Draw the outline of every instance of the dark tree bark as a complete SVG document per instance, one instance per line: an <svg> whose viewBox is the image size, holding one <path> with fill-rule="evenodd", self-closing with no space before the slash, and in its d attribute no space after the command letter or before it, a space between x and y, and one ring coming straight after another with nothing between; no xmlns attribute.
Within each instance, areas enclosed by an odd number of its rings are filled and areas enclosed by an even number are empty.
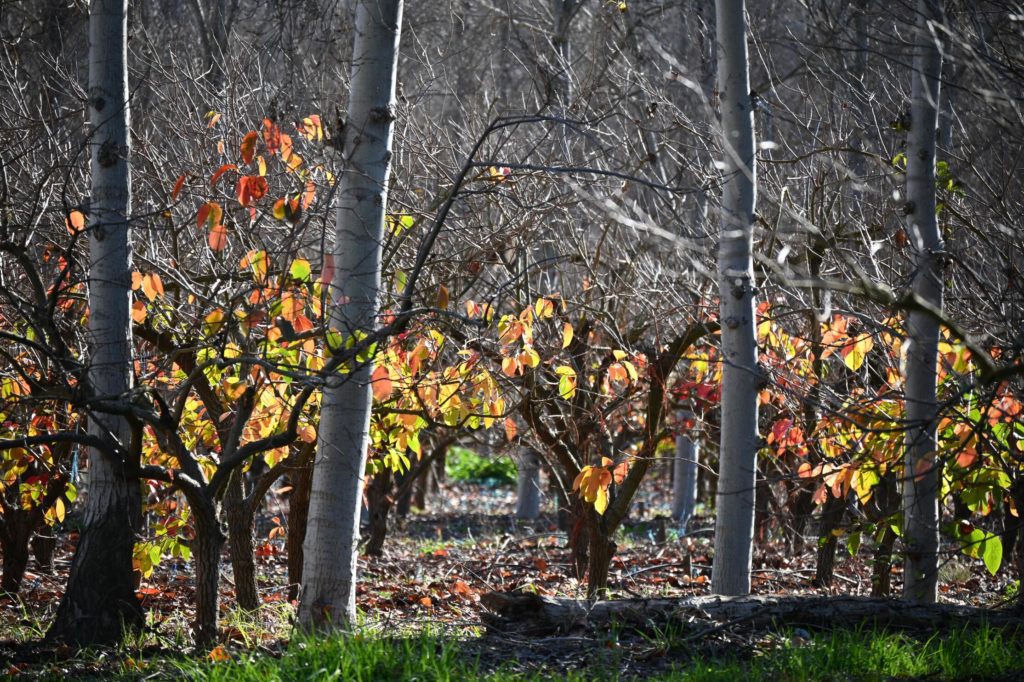
<svg viewBox="0 0 1024 682"><path fill-rule="evenodd" d="M257 588L255 568L254 523L254 509L250 509L243 490L244 477L241 468L237 468L232 474L227 486L223 506L225 519L227 524L230 556L234 577L237 605L247 611L257 610L260 604Z"/></svg>
<svg viewBox="0 0 1024 682"><path fill-rule="evenodd" d="M294 601L298 598L299 588L302 582L302 570L304 558L303 547L306 531L313 470L313 463L311 459L291 471L292 490L289 498L288 521L288 532L286 540L286 546L288 561L289 600Z"/></svg>
<svg viewBox="0 0 1024 682"><path fill-rule="evenodd" d="M220 571L220 553L226 538L222 531L214 509L211 505L200 505L192 504L192 508L196 531L193 553L196 572L195 578L196 588L196 610L193 628L193 634L197 647L207 647L216 640L218 611L218 594Z"/></svg>

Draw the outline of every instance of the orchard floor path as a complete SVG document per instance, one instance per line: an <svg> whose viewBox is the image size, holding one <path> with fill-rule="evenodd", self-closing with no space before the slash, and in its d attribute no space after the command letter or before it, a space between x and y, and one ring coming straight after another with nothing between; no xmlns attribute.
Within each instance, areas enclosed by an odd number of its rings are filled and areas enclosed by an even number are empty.
<svg viewBox="0 0 1024 682"><path fill-rule="evenodd" d="M580 620L543 633L511 628L494 630L495 619L485 606L490 592L525 592L554 599L583 599L584 587L570 575L569 556L550 509L534 522L513 519L514 487L462 482L445 484L429 510L393 523L382 557L361 557L358 601L367 635L415 637L424 632L460 641L464 654L477 657L483 669L566 672L605 662L626 675L643 677L670 669L689 657L748 657L792 642L791 629L721 627L679 647L665 624L652 620L645 626ZM688 598L709 594L712 519L699 517L691 534L682 537L662 516L667 515L666 491L655 488L641 495L636 516L620 538L610 577L613 598ZM31 565L20 598L4 597L0 607L0 672L90 676L124 668L131 652L113 651L87 659L65 648L41 649L30 644L42 635L58 603L70 559L71 541L62 535L53 575L38 574ZM229 656L253 652L277 655L287 644L293 607L287 600L287 573L282 534L269 532L285 520L286 500L273 498L262 515L257 529L259 590L264 605L257 614L241 614L233 608L233 582L226 551L222 573L220 645ZM865 547L852 557L841 545L834 586L826 591L811 586L814 569L813 540L802 554L790 557L783 542L771 539L758 544L754 565L754 593L791 596L867 595L871 568ZM134 645L138 657L190 650L189 623L194 600L190 562L165 559L138 590L149 615L149 632ZM942 569L942 600L955 605L992 606L1005 601L1009 588L1005 576L991 577L980 563L964 558L950 560ZM894 590L901 586L898 571L893 577Z"/></svg>

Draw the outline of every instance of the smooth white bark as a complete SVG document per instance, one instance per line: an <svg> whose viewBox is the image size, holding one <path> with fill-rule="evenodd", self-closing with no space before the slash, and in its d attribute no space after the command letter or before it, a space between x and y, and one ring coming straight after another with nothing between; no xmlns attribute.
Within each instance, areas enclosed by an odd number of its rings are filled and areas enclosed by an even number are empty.
<svg viewBox="0 0 1024 682"><path fill-rule="evenodd" d="M517 463L518 480L517 491L517 497L515 513L516 518L527 520L534 520L540 516L540 474L541 466L540 459L534 450L526 449L520 456Z"/></svg>
<svg viewBox="0 0 1024 682"><path fill-rule="evenodd" d="M84 527L74 558L66 590L49 636L87 643L117 641L121 630L141 625L142 614L132 588L132 553L140 505L138 483L128 470L126 457L130 456L131 430L125 418L105 413L100 401L126 399L133 382L130 304L131 243L129 218L131 210L129 108L127 77L127 0L93 0L90 6L89 37L89 90L91 195L87 211L89 251L87 280L89 305L88 336L88 380L96 401L88 415L89 432L111 443L107 448L90 450L88 482L83 514Z"/></svg>
<svg viewBox="0 0 1024 682"><path fill-rule="evenodd" d="M336 232L333 253L335 272L331 286L330 326L346 336L371 332L376 324L380 283L381 255L392 144L398 50L403 0L363 0L357 4L351 87L344 147L346 167L340 180ZM369 423L372 403L370 363L360 363L347 373L331 375L324 393L307 528L299 622L303 627L346 627L354 621L357 550L361 502L369 440Z"/></svg>
<svg viewBox="0 0 1024 682"><path fill-rule="evenodd" d="M677 436L675 446L675 458L673 462L673 490L672 517L680 529L685 530L695 511L697 500L699 458L700 454L699 445L688 429ZM691 421L696 417L690 412L684 412L681 416L681 421Z"/></svg>
<svg viewBox="0 0 1024 682"><path fill-rule="evenodd" d="M936 602L939 537L939 490L941 463L936 456L936 401L938 321L930 315L915 310L909 314L905 388L907 426L903 504L906 557L903 598L928 602ZM943 301L942 273L944 245L936 219L935 162L941 66L942 61L937 26L942 14L937 0L919 0L912 84L911 119L907 153L907 230L914 267L913 292L936 309L941 309Z"/></svg>
<svg viewBox="0 0 1024 682"><path fill-rule="evenodd" d="M721 442L716 508L715 551L712 576L712 591L717 594L742 595L750 592L758 427L757 387L760 380L757 358L752 249L755 196L754 124L748 72L747 34L743 0L716 0L719 80L724 171L719 256L719 281L722 361Z"/></svg>

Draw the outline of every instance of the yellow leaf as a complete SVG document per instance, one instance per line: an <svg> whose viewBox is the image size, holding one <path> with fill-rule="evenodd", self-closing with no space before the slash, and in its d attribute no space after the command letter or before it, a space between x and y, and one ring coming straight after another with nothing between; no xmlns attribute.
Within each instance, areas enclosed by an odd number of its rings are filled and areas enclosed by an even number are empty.
<svg viewBox="0 0 1024 682"><path fill-rule="evenodd" d="M56 517L59 522L63 522L65 518L66 511L65 506L63 499L58 497L55 502L54 507L54 513Z"/></svg>
<svg viewBox="0 0 1024 682"><path fill-rule="evenodd" d="M218 332L223 325L224 317L224 312L220 309L215 309L204 318L203 333L206 337L212 336Z"/></svg>
<svg viewBox="0 0 1024 682"><path fill-rule="evenodd" d="M858 336L856 340L842 349L841 354L845 365L852 371L858 371L863 364L867 354L873 347L873 340L871 335L865 333Z"/></svg>
<svg viewBox="0 0 1024 682"><path fill-rule="evenodd" d="M572 341L574 333L571 324L567 323L563 324L562 341L562 347L563 349L568 347Z"/></svg>
<svg viewBox="0 0 1024 682"><path fill-rule="evenodd" d="M535 304L534 311L537 318L543 319L552 317L554 312L554 304L549 298L539 298Z"/></svg>

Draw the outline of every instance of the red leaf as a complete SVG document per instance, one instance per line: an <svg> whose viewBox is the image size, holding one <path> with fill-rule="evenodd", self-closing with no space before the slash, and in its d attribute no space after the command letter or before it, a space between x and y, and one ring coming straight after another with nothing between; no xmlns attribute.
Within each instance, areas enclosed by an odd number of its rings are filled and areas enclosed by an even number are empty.
<svg viewBox="0 0 1024 682"><path fill-rule="evenodd" d="M269 154L275 154L281 147L281 135L280 128L269 119L265 118L263 122L263 131L262 131L264 143Z"/></svg>
<svg viewBox="0 0 1024 682"><path fill-rule="evenodd" d="M172 190L171 196L171 200L175 201L179 195L182 188L186 180L186 175L180 175L177 180Z"/></svg>
<svg viewBox="0 0 1024 682"><path fill-rule="evenodd" d="M247 164L252 162L255 156L256 145L260 135L255 131L249 131L243 138L240 147L243 162Z"/></svg>
<svg viewBox="0 0 1024 682"><path fill-rule="evenodd" d="M208 227L212 228L222 222L223 211L220 205L216 202L208 202L199 207L197 214L197 223L198 227L203 228Z"/></svg>
<svg viewBox="0 0 1024 682"><path fill-rule="evenodd" d="M238 169L237 165L233 164L223 164L211 177L211 187L215 187L220 178L227 172L233 170L237 171Z"/></svg>

